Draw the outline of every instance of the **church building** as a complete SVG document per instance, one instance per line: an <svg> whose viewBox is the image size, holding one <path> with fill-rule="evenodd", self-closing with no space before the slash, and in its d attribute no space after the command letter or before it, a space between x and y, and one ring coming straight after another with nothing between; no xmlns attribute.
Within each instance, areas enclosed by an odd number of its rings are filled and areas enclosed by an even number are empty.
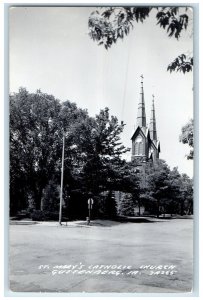
<svg viewBox="0 0 203 300"><path fill-rule="evenodd" d="M159 158L160 148L160 143L157 138L156 121L155 114L154 95L152 95L152 101L151 114L149 126L147 125L146 121L145 104L144 95L143 80L143 76L141 76L141 87L139 103L138 102L137 122L136 127L131 139L132 141L132 154L131 158L132 162L135 159L139 159L143 162L150 160L154 162Z"/></svg>

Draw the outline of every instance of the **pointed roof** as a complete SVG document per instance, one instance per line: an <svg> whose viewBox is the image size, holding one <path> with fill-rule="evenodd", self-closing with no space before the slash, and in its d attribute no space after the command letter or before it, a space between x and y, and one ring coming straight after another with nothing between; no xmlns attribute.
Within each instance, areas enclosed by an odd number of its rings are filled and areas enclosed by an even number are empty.
<svg viewBox="0 0 203 300"><path fill-rule="evenodd" d="M152 105L151 112L150 123L149 128L150 132L150 136L151 140L156 141L157 141L157 134L156 125L155 110L154 99L154 95L152 95L153 99L152 97Z"/></svg>
<svg viewBox="0 0 203 300"><path fill-rule="evenodd" d="M136 129L133 133L131 139L132 140L138 136L139 134L140 133L144 138L149 139L150 139L149 129L147 128L142 127L142 128L139 126L138 125Z"/></svg>
<svg viewBox="0 0 203 300"><path fill-rule="evenodd" d="M138 105L137 120L137 126L142 127L140 128L145 127L146 127L146 118L145 107L144 96L143 79L144 78L142 74L141 76L141 86L140 97Z"/></svg>

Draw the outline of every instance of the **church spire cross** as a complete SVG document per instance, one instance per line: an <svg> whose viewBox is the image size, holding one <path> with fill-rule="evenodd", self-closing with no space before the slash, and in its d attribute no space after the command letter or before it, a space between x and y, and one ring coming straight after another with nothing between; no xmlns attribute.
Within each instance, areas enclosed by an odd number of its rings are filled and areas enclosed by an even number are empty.
<svg viewBox="0 0 203 300"><path fill-rule="evenodd" d="M140 77L141 77L141 85L143 88L143 81L144 77L142 73Z"/></svg>

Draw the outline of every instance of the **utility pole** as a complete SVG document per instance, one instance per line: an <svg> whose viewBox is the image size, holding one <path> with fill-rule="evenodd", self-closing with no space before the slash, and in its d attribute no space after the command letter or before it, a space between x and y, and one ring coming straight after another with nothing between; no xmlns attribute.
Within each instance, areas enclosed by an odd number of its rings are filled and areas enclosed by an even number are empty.
<svg viewBox="0 0 203 300"><path fill-rule="evenodd" d="M94 201L92 198L89 198L88 201L88 211L89 215L86 219L87 221L87 225L89 225L91 220L91 211Z"/></svg>
<svg viewBox="0 0 203 300"><path fill-rule="evenodd" d="M62 211L63 195L63 185L64 169L64 157L65 141L65 135L63 132L63 141L62 156L61 172L61 181L60 196L60 201L59 216L59 225L63 225L61 224L62 218Z"/></svg>

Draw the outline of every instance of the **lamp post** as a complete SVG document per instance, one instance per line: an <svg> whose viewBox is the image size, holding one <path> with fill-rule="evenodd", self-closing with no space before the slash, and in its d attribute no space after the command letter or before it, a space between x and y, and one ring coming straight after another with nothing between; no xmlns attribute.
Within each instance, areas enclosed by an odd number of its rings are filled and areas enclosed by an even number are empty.
<svg viewBox="0 0 203 300"><path fill-rule="evenodd" d="M65 141L65 135L63 132L63 140L62 155L61 173L61 181L60 196L60 200L59 215L59 225L63 225L61 224L62 218L62 210L63 194L63 185L64 169L64 157Z"/></svg>
<svg viewBox="0 0 203 300"><path fill-rule="evenodd" d="M91 211L94 201L91 197L88 199L88 208L89 216L87 218L87 225L89 225L91 220Z"/></svg>

